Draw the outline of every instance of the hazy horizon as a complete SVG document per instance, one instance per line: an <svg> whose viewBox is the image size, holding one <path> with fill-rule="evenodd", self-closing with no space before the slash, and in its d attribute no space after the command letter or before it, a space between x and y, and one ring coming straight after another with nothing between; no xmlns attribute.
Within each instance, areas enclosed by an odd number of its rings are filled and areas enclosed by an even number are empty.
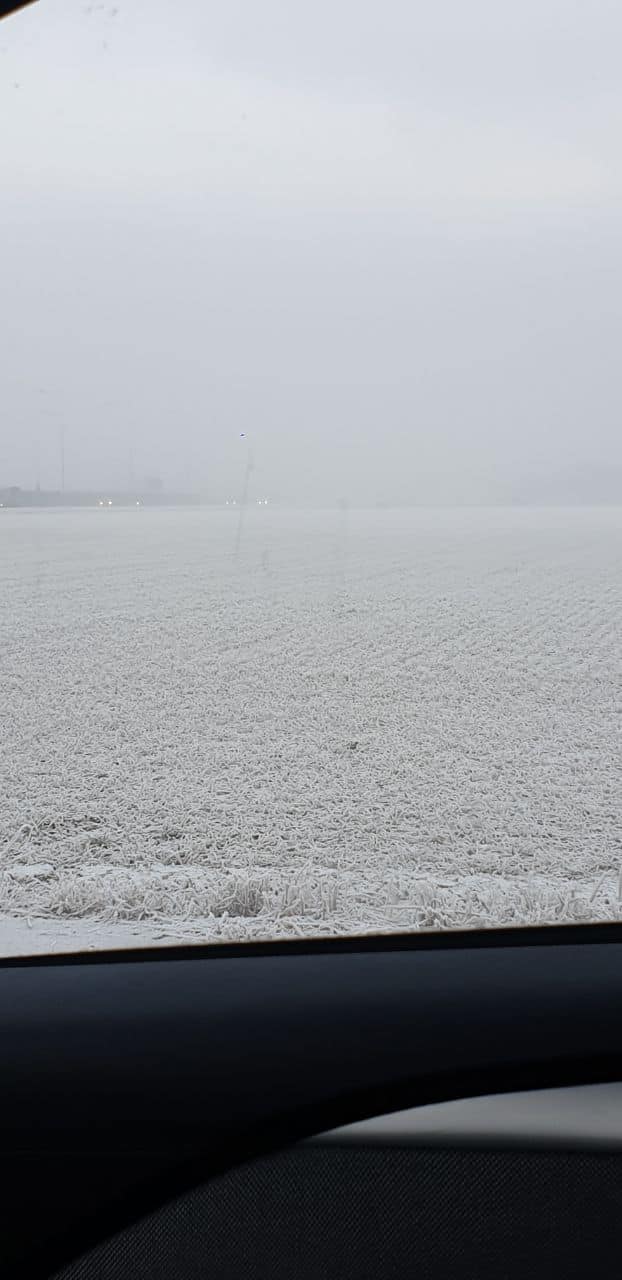
<svg viewBox="0 0 622 1280"><path fill-rule="evenodd" d="M129 477L160 476L165 489L239 495L252 449L252 488L281 501L378 505L621 500L622 444L618 343L621 261L622 161L618 140L622 103L618 65L622 12L605 0L589 7L563 0L527 0L517 9L478 0L466 10L453 0L434 5L319 0L308 12L271 0L258 11L240 0L223 7L187 0L174 10L162 0L85 7L76 0L43 0L3 22L0 31L0 107L3 123L3 347L0 484L60 488L60 435L64 438L66 489L127 488Z"/></svg>
<svg viewBox="0 0 622 1280"><path fill-rule="evenodd" d="M106 499L114 500L122 506L131 505L137 497L150 508L200 505L238 508L265 505L275 508L298 510L399 510L418 509L459 510L465 508L486 509L502 509L528 507L543 509L621 508L620 488L612 495L569 492L556 494L548 491L498 499L460 500L445 502L441 500L381 501L351 501L346 498L320 498L272 497L261 501L251 495L246 501L199 489L179 488L154 492L138 485L131 489L117 488L110 486L76 487L66 490L0 485L0 495L4 495L16 487L21 494L30 496L37 494L43 497L65 498L65 502L17 503L13 509L34 509L49 510L60 509L64 506L82 508L84 503L75 503L71 499L88 497L106 506Z"/></svg>

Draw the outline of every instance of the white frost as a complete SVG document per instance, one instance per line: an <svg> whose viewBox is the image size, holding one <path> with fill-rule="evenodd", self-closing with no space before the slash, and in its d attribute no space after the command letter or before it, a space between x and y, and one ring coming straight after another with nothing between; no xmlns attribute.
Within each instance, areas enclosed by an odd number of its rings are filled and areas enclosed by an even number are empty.
<svg viewBox="0 0 622 1280"><path fill-rule="evenodd" d="M228 511L170 511L54 512L2 511L0 522L0 911L7 915L107 921L177 921L211 938L619 917L622 855L621 762L622 511L290 512L247 511L239 555L236 551L237 514Z"/></svg>

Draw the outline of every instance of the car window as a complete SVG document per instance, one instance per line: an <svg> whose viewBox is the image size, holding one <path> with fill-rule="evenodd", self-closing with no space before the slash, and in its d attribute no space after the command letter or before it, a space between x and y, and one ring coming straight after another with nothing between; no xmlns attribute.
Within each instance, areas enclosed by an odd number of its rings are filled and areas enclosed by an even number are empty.
<svg viewBox="0 0 622 1280"><path fill-rule="evenodd" d="M618 67L622 14L609 0L524 0L523 4L349 0L291 3L41 0L0 21L2 336L0 462L0 953L616 919L622 914L621 728L622 496L619 365L622 92Z"/></svg>

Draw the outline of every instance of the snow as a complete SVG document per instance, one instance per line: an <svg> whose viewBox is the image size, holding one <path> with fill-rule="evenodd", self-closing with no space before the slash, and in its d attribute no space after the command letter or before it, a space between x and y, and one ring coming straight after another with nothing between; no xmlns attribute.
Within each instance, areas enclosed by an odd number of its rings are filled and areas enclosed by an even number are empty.
<svg viewBox="0 0 622 1280"><path fill-rule="evenodd" d="M254 506L246 512L217 510L0 511L0 914L0 952L12 948L17 930L26 950L56 925L65 945L79 945L90 929L99 946L128 935L216 939L622 917L621 728L622 508L295 512Z"/></svg>

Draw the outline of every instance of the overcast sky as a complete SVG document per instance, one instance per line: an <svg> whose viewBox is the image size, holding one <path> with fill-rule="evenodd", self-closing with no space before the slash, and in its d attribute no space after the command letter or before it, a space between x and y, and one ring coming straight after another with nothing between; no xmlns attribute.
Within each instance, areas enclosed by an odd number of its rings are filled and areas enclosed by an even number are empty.
<svg viewBox="0 0 622 1280"><path fill-rule="evenodd" d="M620 324L622 303L622 7L618 0L312 0L110 0L43 0L0 24L1 341L0 484L59 486L59 432L65 430L67 486L119 486L158 473L168 487L200 488L215 496L238 492L245 460L241 431L253 442L256 488L276 498L350 502L489 501L537 495L550 483L584 485L586 498L604 494L622 460Z"/></svg>

